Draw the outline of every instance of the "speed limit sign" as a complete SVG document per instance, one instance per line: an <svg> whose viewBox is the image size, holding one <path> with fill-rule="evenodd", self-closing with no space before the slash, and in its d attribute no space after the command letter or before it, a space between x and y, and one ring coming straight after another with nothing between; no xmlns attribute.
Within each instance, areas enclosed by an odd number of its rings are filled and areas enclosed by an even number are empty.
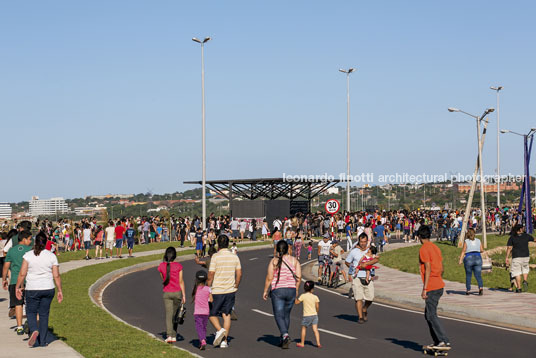
<svg viewBox="0 0 536 358"><path fill-rule="evenodd" d="M330 214L334 214L338 212L340 208L340 204L338 200L334 199L331 199L326 202L325 207L326 212Z"/></svg>

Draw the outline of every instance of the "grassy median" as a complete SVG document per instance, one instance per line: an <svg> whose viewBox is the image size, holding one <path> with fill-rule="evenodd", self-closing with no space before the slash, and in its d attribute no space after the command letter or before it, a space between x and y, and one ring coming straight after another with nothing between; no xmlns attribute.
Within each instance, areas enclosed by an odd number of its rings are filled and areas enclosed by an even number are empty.
<svg viewBox="0 0 536 358"><path fill-rule="evenodd" d="M405 272L419 274L419 253L420 245L416 245L387 252L382 254L380 259L380 263L386 266ZM461 248L457 248L446 242L434 242L441 250L443 256L444 272L444 279L457 282L465 283L465 273L464 266L458 264ZM491 273L484 273L482 276L485 287L496 289L506 289L510 288L509 272L504 268L494 266ZM506 246L508 236L488 235L488 250L500 246ZM536 274L534 270L531 270L529 276L529 292L536 293ZM504 263L505 253L493 257L494 261L497 259ZM473 290L478 287L473 275L472 284ZM531 255L535 250L531 248Z"/></svg>
<svg viewBox="0 0 536 358"><path fill-rule="evenodd" d="M92 302L88 294L89 287L100 278L108 273L121 268L141 263L162 259L162 255L158 254L126 260L119 260L85 267L62 274L62 282L64 297L64 301L59 305L55 299L52 304L51 309L49 326L54 334L84 356L97 358L120 357L144 358L159 357L191 357L188 353L177 349L173 349L170 345L152 338L146 333L136 329L116 320L103 310ZM264 242L257 242L241 245L241 247L256 246L264 244ZM192 254L192 249L176 253L180 256Z"/></svg>

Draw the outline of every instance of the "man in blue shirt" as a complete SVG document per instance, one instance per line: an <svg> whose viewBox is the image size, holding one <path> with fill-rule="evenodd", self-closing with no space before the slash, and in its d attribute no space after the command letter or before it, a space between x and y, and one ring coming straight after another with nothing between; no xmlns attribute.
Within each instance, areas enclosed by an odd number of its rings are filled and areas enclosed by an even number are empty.
<svg viewBox="0 0 536 358"><path fill-rule="evenodd" d="M127 240L127 246L129 254L128 256L129 258L133 257L132 253L134 244L135 232L135 231L133 228L131 222L128 226L128 228L125 233L125 236Z"/></svg>
<svg viewBox="0 0 536 358"><path fill-rule="evenodd" d="M349 252L351 249L353 245L351 237L351 226L349 221L346 225L345 229L347 242L347 251Z"/></svg>
<svg viewBox="0 0 536 358"><path fill-rule="evenodd" d="M379 252L383 252L384 239L385 235L385 228L381 223L381 221L377 221L376 226L373 231L374 236L375 238L374 242L376 247L379 251Z"/></svg>

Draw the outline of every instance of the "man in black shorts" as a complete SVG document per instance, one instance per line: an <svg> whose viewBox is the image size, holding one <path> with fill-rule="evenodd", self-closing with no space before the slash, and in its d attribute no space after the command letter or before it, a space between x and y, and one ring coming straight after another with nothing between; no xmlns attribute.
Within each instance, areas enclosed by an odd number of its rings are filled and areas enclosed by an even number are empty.
<svg viewBox="0 0 536 358"><path fill-rule="evenodd" d="M8 252L7 254L2 272L2 280L4 291L9 289L10 297L10 308L15 308L15 313L17 325L16 331L19 336L24 334L22 323L24 296L19 300L16 296L15 288L21 266L23 262L23 255L32 249L31 243L32 239L31 232L27 230L23 230L18 235L18 245L13 246ZM10 279L8 284L7 276L9 270L10 272Z"/></svg>
<svg viewBox="0 0 536 358"><path fill-rule="evenodd" d="M235 294L239 286L242 274L241 266L239 258L228 249L229 239L227 235L220 235L217 240L218 244L218 252L213 255L210 261L208 276L207 285L211 287L213 300L209 320L216 330L213 346L219 346L224 349L228 346L227 339L231 325L231 314L235 301ZM223 329L220 323L220 315L223 319Z"/></svg>

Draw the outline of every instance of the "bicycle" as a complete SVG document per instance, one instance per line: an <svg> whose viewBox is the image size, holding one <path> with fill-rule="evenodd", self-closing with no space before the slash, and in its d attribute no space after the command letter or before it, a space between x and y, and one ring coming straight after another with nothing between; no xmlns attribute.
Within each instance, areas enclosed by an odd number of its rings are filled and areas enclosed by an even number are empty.
<svg viewBox="0 0 536 358"><path fill-rule="evenodd" d="M323 262L323 266L321 278L321 285L328 286L330 282L331 270L330 266L329 261L328 259L324 258Z"/></svg>
<svg viewBox="0 0 536 358"><path fill-rule="evenodd" d="M345 279L343 283L341 283L342 279L341 280L342 273L342 269L339 263L335 265L335 270L332 277L331 278L329 287L336 288L343 285L347 282L346 281Z"/></svg>

